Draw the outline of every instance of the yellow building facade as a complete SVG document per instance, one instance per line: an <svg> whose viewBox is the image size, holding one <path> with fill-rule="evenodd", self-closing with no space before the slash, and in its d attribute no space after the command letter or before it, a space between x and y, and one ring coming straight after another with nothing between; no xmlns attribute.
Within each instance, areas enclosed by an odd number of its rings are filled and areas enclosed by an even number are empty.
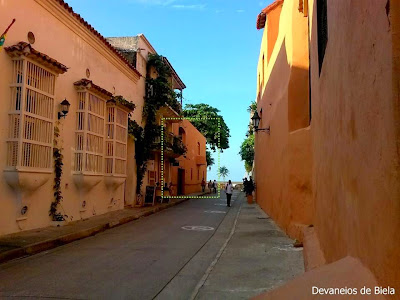
<svg viewBox="0 0 400 300"><path fill-rule="evenodd" d="M308 19L298 9L298 1L281 1L277 0L263 10L257 18L257 28L264 29L257 72L257 112L261 118L259 130L255 133L255 145L254 174L256 185L256 202L275 219L279 225L298 239L302 239L302 228L312 223L312 183L311 179L312 161L309 107L308 50Z"/></svg>

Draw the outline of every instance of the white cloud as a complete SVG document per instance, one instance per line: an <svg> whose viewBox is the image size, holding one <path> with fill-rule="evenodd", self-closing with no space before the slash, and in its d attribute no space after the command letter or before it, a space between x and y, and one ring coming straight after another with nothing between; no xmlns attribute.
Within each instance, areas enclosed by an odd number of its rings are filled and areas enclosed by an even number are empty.
<svg viewBox="0 0 400 300"><path fill-rule="evenodd" d="M244 13L245 11L246 10L240 9L235 11L238 13Z"/></svg>
<svg viewBox="0 0 400 300"><path fill-rule="evenodd" d="M149 5L166 6L168 6L176 2L178 0L129 0L129 2L139 3Z"/></svg>
<svg viewBox="0 0 400 300"><path fill-rule="evenodd" d="M161 6L170 7L177 9L185 9L198 10L202 10L207 6L204 4L182 4L182 0L128 0L128 1L142 4L147 5Z"/></svg>
<svg viewBox="0 0 400 300"><path fill-rule="evenodd" d="M202 10L207 6L204 4L193 4L189 5L179 4L175 4L171 7L178 9L183 9L198 10Z"/></svg>

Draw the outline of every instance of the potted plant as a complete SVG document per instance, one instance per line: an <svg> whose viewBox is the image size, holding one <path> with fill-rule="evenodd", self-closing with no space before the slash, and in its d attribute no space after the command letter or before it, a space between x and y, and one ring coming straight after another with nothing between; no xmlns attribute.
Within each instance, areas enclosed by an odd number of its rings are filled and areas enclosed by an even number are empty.
<svg viewBox="0 0 400 300"><path fill-rule="evenodd" d="M247 200L249 204L252 204L253 202L253 198L254 184L252 180L247 181L246 179L244 182L244 191L246 194Z"/></svg>

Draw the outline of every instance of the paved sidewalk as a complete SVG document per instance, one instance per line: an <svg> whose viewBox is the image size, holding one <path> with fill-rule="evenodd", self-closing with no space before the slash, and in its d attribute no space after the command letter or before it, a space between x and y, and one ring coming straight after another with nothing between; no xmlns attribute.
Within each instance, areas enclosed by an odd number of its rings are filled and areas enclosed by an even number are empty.
<svg viewBox="0 0 400 300"><path fill-rule="evenodd" d="M42 228L6 235L0 237L0 263L14 259L35 254L47 250L87 237L92 236L103 231L150 215L160 211L179 204L189 199L186 198L180 198L178 199L170 199L170 203L157 204L151 207L127 208L92 217L88 219L75 221L64 226L58 227L53 226ZM199 196L204 195L207 193L194 193L186 196Z"/></svg>
<svg viewBox="0 0 400 300"><path fill-rule="evenodd" d="M231 232L230 239L228 239L225 248L221 248L222 253L209 268L199 285L194 298L199 299L248 299L282 285L293 278L304 273L304 268L302 248L293 248L293 240L287 237L267 215L255 204L248 205L243 197L242 204L238 212L234 227Z"/></svg>

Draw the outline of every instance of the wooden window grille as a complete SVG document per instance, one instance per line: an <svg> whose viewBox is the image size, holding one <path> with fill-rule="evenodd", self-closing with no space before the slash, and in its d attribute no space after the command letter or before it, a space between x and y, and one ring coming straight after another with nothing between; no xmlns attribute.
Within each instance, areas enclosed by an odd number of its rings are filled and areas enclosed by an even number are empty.
<svg viewBox="0 0 400 300"><path fill-rule="evenodd" d="M104 145L105 125L105 100L87 91L82 92L78 92L78 106L76 122L75 143L74 171L79 173L98 174L103 174Z"/></svg>
<svg viewBox="0 0 400 300"><path fill-rule="evenodd" d="M127 138L128 134L127 130L128 122L128 113L124 110L113 104L107 105L106 138L105 172L105 174L112 175L126 176L127 154Z"/></svg>
<svg viewBox="0 0 400 300"><path fill-rule="evenodd" d="M317 27L318 49L318 53L319 69L319 73L320 75L321 71L325 54L325 52L328 40L328 33L327 10L327 0L317 0Z"/></svg>
<svg viewBox="0 0 400 300"><path fill-rule="evenodd" d="M9 120L9 129L7 143L7 167L18 169L35 169L47 171L51 171L52 167L53 136L54 134L54 99L56 75L26 58L19 58L13 60L10 107L8 116Z"/></svg>

